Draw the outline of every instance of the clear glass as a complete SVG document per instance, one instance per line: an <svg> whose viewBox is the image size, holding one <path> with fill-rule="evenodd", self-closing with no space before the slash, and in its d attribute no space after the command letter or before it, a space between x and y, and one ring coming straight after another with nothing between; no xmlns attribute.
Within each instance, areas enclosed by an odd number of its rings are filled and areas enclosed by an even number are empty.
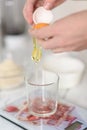
<svg viewBox="0 0 87 130"><path fill-rule="evenodd" d="M43 69L42 73L33 73L28 77L26 79L26 83L27 95L28 105L29 111L32 115L42 117L46 117L51 115L55 113L57 108L58 100L58 86L59 80L58 75L52 72L44 71Z"/></svg>

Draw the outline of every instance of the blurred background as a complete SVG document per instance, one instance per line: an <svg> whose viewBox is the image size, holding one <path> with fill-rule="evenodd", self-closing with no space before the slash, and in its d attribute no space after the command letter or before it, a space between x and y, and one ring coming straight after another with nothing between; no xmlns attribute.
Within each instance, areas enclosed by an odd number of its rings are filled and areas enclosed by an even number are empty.
<svg viewBox="0 0 87 130"><path fill-rule="evenodd" d="M9 58L11 58L19 64L20 64L26 67L27 62L29 62L30 63L28 67L30 67L31 61L32 42L32 40L31 36L28 34L28 30L29 26L25 20L23 16L23 10L24 4L26 0L0 0L0 63L1 63L2 63L3 59L11 57ZM71 92L67 95L68 100L72 100L72 102L75 102L77 97L79 98L80 96L85 95L85 97L81 98L81 100L79 102L80 105L85 104L86 106L87 108L87 103L86 105L85 103L87 99L87 89L86 85L87 77L87 50L83 50L85 51L75 52L70 52L69 55L71 55L80 59L84 62L86 67L85 71L86 75L84 80L82 83L81 87L79 87L79 91L75 89L71 90ZM62 18L72 13L82 10L87 9L87 1L85 0L67 0L67 1L58 7L53 10L54 17L54 21L58 19ZM24 91L23 89L22 93ZM58 55L60 54L55 54ZM3 97L3 92L2 95ZM74 98L73 96L74 93ZM82 88L83 86L83 90ZM55 62L56 64L56 61ZM19 93L18 94L19 96Z"/></svg>

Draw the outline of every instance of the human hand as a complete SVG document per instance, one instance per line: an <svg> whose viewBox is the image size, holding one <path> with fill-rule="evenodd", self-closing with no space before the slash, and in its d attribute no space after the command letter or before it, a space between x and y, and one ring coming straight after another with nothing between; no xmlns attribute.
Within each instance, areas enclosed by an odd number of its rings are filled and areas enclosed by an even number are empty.
<svg viewBox="0 0 87 130"><path fill-rule="evenodd" d="M27 0L24 7L23 12L25 18L28 23L31 24L33 23L32 16L33 13L36 8L40 6L44 6L44 8L49 9L51 9L64 2L66 0Z"/></svg>
<svg viewBox="0 0 87 130"><path fill-rule="evenodd" d="M66 17L58 21L57 21L53 24L42 28L37 30L30 30L30 34L38 39L38 42L43 48L52 50L52 51L56 53L60 52L73 51L79 51L85 49L87 49L87 11L83 11L76 13Z"/></svg>

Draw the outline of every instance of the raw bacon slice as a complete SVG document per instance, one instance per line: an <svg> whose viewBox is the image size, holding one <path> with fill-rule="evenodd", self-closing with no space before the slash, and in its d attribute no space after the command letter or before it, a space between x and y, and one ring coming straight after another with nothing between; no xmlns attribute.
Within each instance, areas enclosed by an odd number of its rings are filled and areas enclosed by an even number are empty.
<svg viewBox="0 0 87 130"><path fill-rule="evenodd" d="M6 106L6 108L4 110L8 112L18 112L20 110L15 106Z"/></svg>

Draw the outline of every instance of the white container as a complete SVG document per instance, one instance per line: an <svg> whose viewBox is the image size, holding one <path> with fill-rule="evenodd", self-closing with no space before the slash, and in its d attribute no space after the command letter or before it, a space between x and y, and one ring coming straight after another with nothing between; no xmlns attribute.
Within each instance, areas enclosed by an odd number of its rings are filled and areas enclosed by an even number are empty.
<svg viewBox="0 0 87 130"><path fill-rule="evenodd" d="M7 50L11 50L11 51L19 49L25 48L26 41L26 37L25 34L20 34L22 35L7 35L5 38L5 45Z"/></svg>
<svg viewBox="0 0 87 130"><path fill-rule="evenodd" d="M85 67L84 63L80 60L76 58L66 55L59 55L53 54L51 55L50 55L44 58L43 65L45 69L58 73L60 78L60 88L63 89L75 87L77 85L78 85L81 80L83 76L83 74Z"/></svg>

